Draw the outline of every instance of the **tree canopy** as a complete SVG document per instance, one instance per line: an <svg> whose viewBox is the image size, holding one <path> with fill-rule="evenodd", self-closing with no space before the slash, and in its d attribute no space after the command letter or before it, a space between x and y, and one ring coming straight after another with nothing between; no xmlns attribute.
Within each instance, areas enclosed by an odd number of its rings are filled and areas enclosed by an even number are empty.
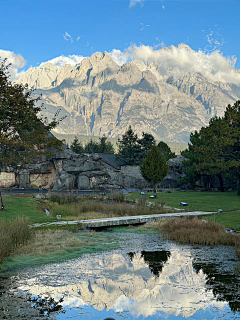
<svg viewBox="0 0 240 320"><path fill-rule="evenodd" d="M223 176L224 175L231 173L238 178L238 194L240 194L240 101L237 101L233 106L229 105L227 107L223 117L215 117L211 119L207 127L202 127L200 131L196 131L190 135L190 143L187 150L183 151L182 155L188 159L185 163L188 168L186 172L192 178L197 175L217 176L219 179L221 191L224 191Z"/></svg>
<svg viewBox="0 0 240 320"><path fill-rule="evenodd" d="M162 141L160 141L157 146L160 150L166 159L167 160L171 159L176 157L175 153L171 151L170 147L164 142Z"/></svg>
<svg viewBox="0 0 240 320"><path fill-rule="evenodd" d="M40 114L44 107L43 105L36 104L40 99L40 97L35 98L32 96L33 90L29 90L27 85L15 84L10 81L8 71L9 65L7 65L6 59L0 59L0 169L9 166L19 168L32 161L35 156L42 155L50 156L55 148L60 149L62 145L62 142L56 139L50 132L50 130L56 127L59 122L57 119L58 114L57 113L50 123L46 118L41 117Z"/></svg>
<svg viewBox="0 0 240 320"><path fill-rule="evenodd" d="M146 181L154 183L154 187L157 195L157 183L161 182L166 175L167 175L169 168L165 158L162 153L156 145L153 145L148 153L141 166L140 167L141 173L143 177Z"/></svg>
<svg viewBox="0 0 240 320"><path fill-rule="evenodd" d="M154 137L150 134L142 132L142 138L138 138L137 134L135 134L131 126L130 125L128 129L122 137L118 142L118 157L127 164L130 165L140 165L155 142L155 141Z"/></svg>
<svg viewBox="0 0 240 320"><path fill-rule="evenodd" d="M79 154L84 153L97 153L114 154L114 148L111 142L109 141L107 141L107 137L103 136L99 138L99 142L94 142L91 138L90 142L85 145L85 147L83 147L82 143L78 139L76 136L70 147L70 149L75 152Z"/></svg>

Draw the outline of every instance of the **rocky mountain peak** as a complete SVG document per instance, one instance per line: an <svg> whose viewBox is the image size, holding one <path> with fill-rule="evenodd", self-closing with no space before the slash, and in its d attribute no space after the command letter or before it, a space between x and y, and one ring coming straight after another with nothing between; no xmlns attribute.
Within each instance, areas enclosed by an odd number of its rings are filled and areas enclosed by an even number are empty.
<svg viewBox="0 0 240 320"><path fill-rule="evenodd" d="M184 43L180 43L177 47L177 49L184 49L188 51L194 51L192 48Z"/></svg>
<svg viewBox="0 0 240 320"><path fill-rule="evenodd" d="M195 57L195 52L187 44L180 44L179 46L160 49L155 53L157 58L144 61L140 59L125 63L121 66L114 62L110 54L106 52L96 52L91 57L87 57L74 67L66 65L62 68L49 63L44 64L39 67L31 68L19 78L19 82L28 84L38 89L44 89L43 100L46 106L45 116L51 118L59 108L66 117L57 128L58 133L65 133L102 136L104 134L110 137L119 137L125 132L130 123L136 133L141 137L142 131L150 133L158 140L183 142L188 142L190 133L207 125L211 117L216 115L221 116L224 112L227 105L232 104L240 98L240 87L235 84L215 80L207 77L206 73L200 73L201 69L189 69L189 64L185 65L186 59L184 51L180 54L183 64L177 65L176 54L177 50L187 50L193 58ZM184 64L185 69L181 69Z"/></svg>

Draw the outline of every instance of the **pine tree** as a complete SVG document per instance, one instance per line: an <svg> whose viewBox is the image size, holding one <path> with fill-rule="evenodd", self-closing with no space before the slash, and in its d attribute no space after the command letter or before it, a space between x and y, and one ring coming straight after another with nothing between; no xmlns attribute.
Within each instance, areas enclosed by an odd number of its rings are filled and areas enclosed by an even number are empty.
<svg viewBox="0 0 240 320"><path fill-rule="evenodd" d="M124 162L129 165L139 165L141 162L141 146L138 141L139 141L137 134L134 133L130 125L129 127L125 134L123 135L121 140L119 140L118 149L118 158Z"/></svg>
<svg viewBox="0 0 240 320"><path fill-rule="evenodd" d="M75 136L74 140L70 146L70 149L74 152L78 154L84 153L84 148L81 142L81 140L80 142L76 136Z"/></svg>
<svg viewBox="0 0 240 320"><path fill-rule="evenodd" d="M182 155L189 159L185 163L189 169L188 171L197 175L217 176L220 183L220 190L224 192L223 176L229 173L234 174L238 180L238 195L240 195L240 101L237 101L233 106L229 105L228 106L223 117L215 117L211 119L207 127L203 127L200 131L190 135L190 142L188 149L181 153Z"/></svg>
<svg viewBox="0 0 240 320"><path fill-rule="evenodd" d="M162 141L160 141L157 146L160 150L166 159L167 160L171 159L176 157L175 153L171 151L170 147L164 142Z"/></svg>

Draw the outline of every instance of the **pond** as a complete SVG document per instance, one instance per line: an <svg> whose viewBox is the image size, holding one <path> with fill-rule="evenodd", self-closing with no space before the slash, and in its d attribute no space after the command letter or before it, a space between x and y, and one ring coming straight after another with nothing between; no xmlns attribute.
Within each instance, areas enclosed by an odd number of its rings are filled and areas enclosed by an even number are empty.
<svg viewBox="0 0 240 320"><path fill-rule="evenodd" d="M77 259L70 260L57 264L51 264L33 268L28 268L14 273L10 278L2 279L0 294L0 319L41 319L45 317L49 319L113 319L117 320L128 319L233 319L240 319L240 291L239 262L233 248L221 246L213 248L199 246L179 245L175 243L161 240L157 234L140 234L118 233L121 249L91 254L86 254ZM57 305L57 301L63 297L62 302Z"/></svg>

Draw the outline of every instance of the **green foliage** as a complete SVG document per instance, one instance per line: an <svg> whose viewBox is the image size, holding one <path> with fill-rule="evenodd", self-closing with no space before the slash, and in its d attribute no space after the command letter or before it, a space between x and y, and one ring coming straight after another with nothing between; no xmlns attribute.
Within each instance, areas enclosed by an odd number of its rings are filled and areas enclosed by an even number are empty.
<svg viewBox="0 0 240 320"><path fill-rule="evenodd" d="M176 157L175 153L171 151L170 147L164 142L162 141L160 141L157 146L160 150L166 159L167 160L171 159Z"/></svg>
<svg viewBox="0 0 240 320"><path fill-rule="evenodd" d="M43 110L43 105L37 106L36 104L40 99L40 97L34 99L32 96L33 91L28 89L27 85L13 84L9 79L9 75L8 71L9 65L6 65L6 59L2 60L0 58L0 167L8 166L15 167L24 166L27 162L31 162L33 158L38 155L52 155L54 148L61 148L62 142L58 140L49 133L51 129L55 128L59 122L56 118L58 116L58 112L52 121L48 122L46 118L39 116L39 113Z"/></svg>
<svg viewBox="0 0 240 320"><path fill-rule="evenodd" d="M165 158L162 154L162 153L157 146L153 145L150 150L146 157L143 161L142 165L140 166L141 172L142 175L145 180L150 182L154 182L156 193L157 191L157 183L161 182L166 175L167 175L168 171L169 168Z"/></svg>
<svg viewBox="0 0 240 320"><path fill-rule="evenodd" d="M85 146L84 148L81 142L80 142L76 136L75 136L74 140L70 146L70 149L75 152L79 154L84 153L99 153L110 154L114 154L114 150L113 146L111 142L107 141L107 137L103 136L99 138L99 142L96 142L91 139Z"/></svg>
<svg viewBox="0 0 240 320"><path fill-rule="evenodd" d="M140 163L142 163L143 159L145 159L152 146L155 144L155 140L153 136L150 134L142 132L142 138L138 140L139 145L140 143L141 149Z"/></svg>
<svg viewBox="0 0 240 320"><path fill-rule="evenodd" d="M221 191L224 191L223 184L223 180L222 176L233 172L238 178L240 188L240 101L238 101L232 106L228 105L228 106L223 117L215 117L210 120L209 126L201 128L199 132L196 131L190 135L190 143L188 149L182 152L182 155L189 159L185 164L192 169L188 170L191 174L191 180L193 175L198 176L196 175L218 176L221 187Z"/></svg>
<svg viewBox="0 0 240 320"><path fill-rule="evenodd" d="M141 147L138 142L138 138L137 134L134 133L130 125L129 127L125 134L123 135L121 140L119 140L118 157L127 164L130 165L137 165L141 163L139 158L140 156L141 151Z"/></svg>
<svg viewBox="0 0 240 320"><path fill-rule="evenodd" d="M78 154L84 153L84 148L81 142L81 140L80 142L76 136L75 136L74 140L70 146L70 149L74 152Z"/></svg>
<svg viewBox="0 0 240 320"><path fill-rule="evenodd" d="M129 127L125 134L123 135L121 140L119 140L118 149L118 157L124 162L129 165L137 165L141 164L143 160L147 155L147 154L155 142L155 141L154 137L150 134L142 132L142 137L140 140L137 135L137 134L134 133L130 125Z"/></svg>

